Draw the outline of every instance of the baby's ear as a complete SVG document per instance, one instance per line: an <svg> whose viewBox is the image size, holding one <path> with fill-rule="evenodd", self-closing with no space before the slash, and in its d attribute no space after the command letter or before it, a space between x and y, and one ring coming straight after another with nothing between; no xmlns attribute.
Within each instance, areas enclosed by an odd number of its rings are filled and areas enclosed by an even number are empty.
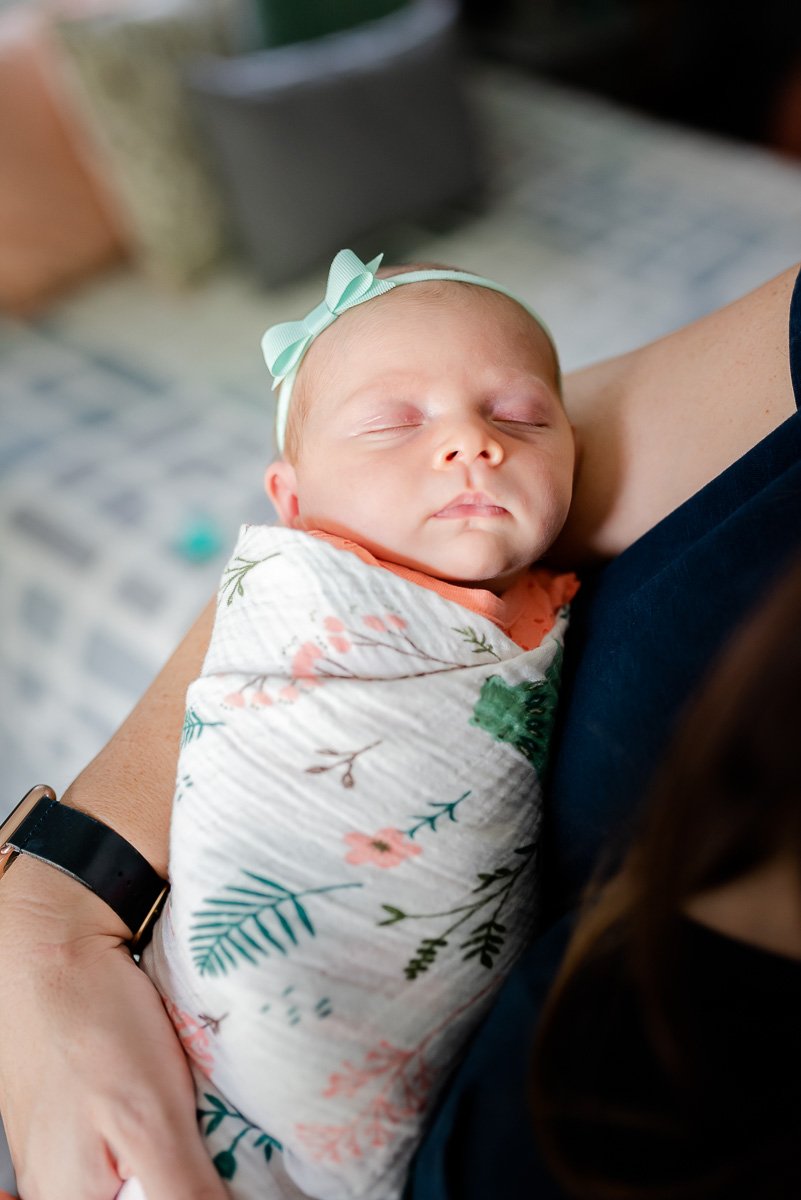
<svg viewBox="0 0 801 1200"><path fill-rule="evenodd" d="M292 465L284 460L277 460L269 465L265 473L265 489L279 516L281 524L289 528L297 527L299 514L297 480L295 469Z"/></svg>

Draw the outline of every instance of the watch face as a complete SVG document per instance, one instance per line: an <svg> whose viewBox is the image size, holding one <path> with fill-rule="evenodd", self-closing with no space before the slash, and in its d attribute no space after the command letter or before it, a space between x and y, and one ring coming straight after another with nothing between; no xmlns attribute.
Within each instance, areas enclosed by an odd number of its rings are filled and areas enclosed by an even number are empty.
<svg viewBox="0 0 801 1200"><path fill-rule="evenodd" d="M38 802L44 798L56 800L55 792L46 785L37 785L28 792L0 826L0 876L13 858L13 847L8 845L16 830Z"/></svg>

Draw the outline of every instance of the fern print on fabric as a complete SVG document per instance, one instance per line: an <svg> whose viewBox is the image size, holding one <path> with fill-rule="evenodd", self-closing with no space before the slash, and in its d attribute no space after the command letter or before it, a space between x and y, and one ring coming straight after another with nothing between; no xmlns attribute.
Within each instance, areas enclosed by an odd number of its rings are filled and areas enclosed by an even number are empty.
<svg viewBox="0 0 801 1200"><path fill-rule="evenodd" d="M303 900L311 897L345 889L362 887L361 883L343 883L297 891L287 888L275 881L245 869L241 873L253 882L248 886L227 885L224 896L207 899L206 907L195 913L190 939L195 966L200 975L223 975L245 963L256 965L259 958L275 953L286 956L304 934L315 937L316 931Z"/></svg>
<svg viewBox="0 0 801 1200"><path fill-rule="evenodd" d="M473 794L468 790L463 793L455 801L445 802L429 801L428 807L434 809L433 813L421 815L415 814L412 819L417 822L405 831L406 836L412 840L422 828L427 828L432 832L438 832L437 822L447 817L452 824L457 822L456 809Z"/></svg>
<svg viewBox="0 0 801 1200"><path fill-rule="evenodd" d="M185 714L180 743L182 748L191 742L201 737L205 729L224 725L223 721L211 721L202 719L193 707L189 707Z"/></svg>
<svg viewBox="0 0 801 1200"><path fill-rule="evenodd" d="M378 925L388 926L407 921L440 921L446 926L434 935L424 937L404 969L407 980L413 981L430 969L441 951L450 945L448 938L479 914L484 916L483 920L469 929L467 939L456 944L463 962L474 959L485 968L493 968L506 940L507 928L500 920L501 914L521 880L531 870L536 846L529 845L514 850L520 861L478 873L478 883L472 890L475 900L468 898L461 904L442 911L421 913L407 911L386 903L381 906L388 915Z"/></svg>

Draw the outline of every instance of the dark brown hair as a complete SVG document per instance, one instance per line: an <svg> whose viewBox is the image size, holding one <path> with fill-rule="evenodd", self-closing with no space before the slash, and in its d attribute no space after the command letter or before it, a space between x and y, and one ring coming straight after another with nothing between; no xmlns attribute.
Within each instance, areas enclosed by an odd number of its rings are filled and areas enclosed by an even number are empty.
<svg viewBox="0 0 801 1200"><path fill-rule="evenodd" d="M593 1004L585 984L591 978L602 979L605 962L623 962L652 1051L669 1079L680 1076L691 1085L694 1064L686 1053L673 978L682 915L689 901L783 855L790 857L801 875L801 561L796 561L752 618L732 640L688 712L653 786L638 834L621 867L610 880L592 887L541 1021L532 1077L532 1101L541 1145L560 1181L574 1196L630 1198L727 1195L687 1178L674 1188L627 1185L581 1163L562 1118L571 1107L592 1125L594 1104L600 1127L616 1136L634 1132L642 1116L630 1108L617 1113L602 1100L603 1088L581 1096L582 1067L573 1070L568 1092L557 1099L559 1062L569 1061L572 1026L564 1015L576 1012L577 999Z"/></svg>

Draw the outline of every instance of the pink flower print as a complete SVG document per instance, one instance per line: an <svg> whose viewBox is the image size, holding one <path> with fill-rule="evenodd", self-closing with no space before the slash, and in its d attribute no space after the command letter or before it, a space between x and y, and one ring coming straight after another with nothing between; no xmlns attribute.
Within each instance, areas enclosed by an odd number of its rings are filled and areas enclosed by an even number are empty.
<svg viewBox="0 0 801 1200"><path fill-rule="evenodd" d="M288 685L281 689L280 695L282 699L288 702L293 702L299 699L301 694L299 689L292 685Z"/></svg>
<svg viewBox="0 0 801 1200"><path fill-rule="evenodd" d="M258 690L252 697L252 703L254 706L265 707L272 705L273 701L269 694L262 690Z"/></svg>
<svg viewBox="0 0 801 1200"><path fill-rule="evenodd" d="M355 865L371 864L383 868L389 868L397 866L407 858L418 855L422 852L422 848L411 842L402 831L386 827L375 834L352 832L345 835L344 839L351 848L345 857L345 861Z"/></svg>
<svg viewBox="0 0 801 1200"><path fill-rule="evenodd" d="M368 615L363 618L364 625L376 632L382 633L387 632L386 626L383 620L379 617L375 615Z"/></svg>
<svg viewBox="0 0 801 1200"><path fill-rule="evenodd" d="M295 678L307 678L315 674L314 661L323 656L323 652L319 646L312 642L305 642L295 654L292 661L292 673Z"/></svg>
<svg viewBox="0 0 801 1200"><path fill-rule="evenodd" d="M401 630L407 628L407 623L405 619L395 614L387 614L387 623L397 630Z"/></svg>
<svg viewBox="0 0 801 1200"><path fill-rule="evenodd" d="M226 695L223 700L223 703L233 707L245 707L245 698L241 692L233 692Z"/></svg>
<svg viewBox="0 0 801 1200"><path fill-rule="evenodd" d="M190 1014L182 1010L167 997L162 997L162 1001L175 1028L185 1052L203 1074L209 1076L214 1064L211 1041L207 1027Z"/></svg>
<svg viewBox="0 0 801 1200"><path fill-rule="evenodd" d="M383 1041L366 1053L361 1066L348 1061L342 1062L342 1070L330 1076L328 1086L321 1095L326 1098L343 1097L363 1104L347 1124L339 1126L322 1124L297 1125L296 1130L313 1160L338 1162L361 1157L371 1147L378 1148L390 1145L400 1135L407 1134L409 1120L424 1111L432 1084L431 1072L422 1056L430 1035L414 1049L406 1050Z"/></svg>
<svg viewBox="0 0 801 1200"><path fill-rule="evenodd" d="M351 646L349 641L346 637L342 636L346 629L344 622L340 618L333 616L326 617L323 623L328 635L328 642L334 650L340 653L345 653L350 650Z"/></svg>

